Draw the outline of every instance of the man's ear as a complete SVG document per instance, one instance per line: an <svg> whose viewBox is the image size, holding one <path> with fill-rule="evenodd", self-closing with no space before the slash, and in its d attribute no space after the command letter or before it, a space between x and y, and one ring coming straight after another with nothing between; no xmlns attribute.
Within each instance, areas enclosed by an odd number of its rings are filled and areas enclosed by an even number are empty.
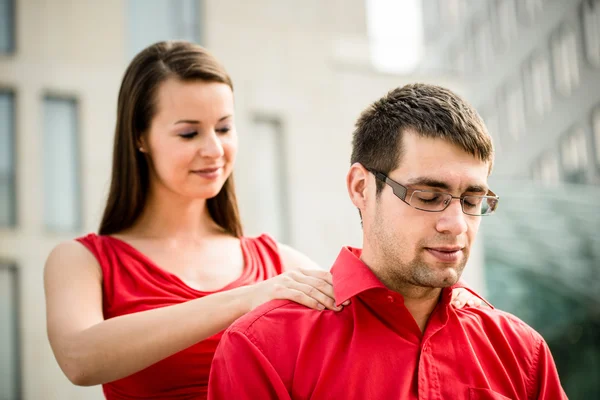
<svg viewBox="0 0 600 400"><path fill-rule="evenodd" d="M361 213L366 207L366 201L368 197L368 183L369 173L363 165L359 163L354 163L350 168L346 180L348 193L353 204L358 208Z"/></svg>

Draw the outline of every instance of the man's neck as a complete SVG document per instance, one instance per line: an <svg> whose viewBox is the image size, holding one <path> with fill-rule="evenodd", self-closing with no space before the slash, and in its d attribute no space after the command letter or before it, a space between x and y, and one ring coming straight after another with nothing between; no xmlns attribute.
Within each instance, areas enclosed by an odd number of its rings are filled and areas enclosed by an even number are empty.
<svg viewBox="0 0 600 400"><path fill-rule="evenodd" d="M441 289L437 288L418 288L422 290L412 292L420 292L418 293L410 293L412 290L395 290L403 296L405 306L409 311L422 332L424 332L428 322L429 318L439 301L441 293Z"/></svg>
<svg viewBox="0 0 600 400"><path fill-rule="evenodd" d="M387 288L398 293L403 296L405 305L416 322L422 332L424 332L429 318L439 301L442 289L438 288L420 286L406 277L390 268L385 267L386 263L382 261L375 256L375 252L369 251L369 248L365 242L360 258L363 263L368 267Z"/></svg>

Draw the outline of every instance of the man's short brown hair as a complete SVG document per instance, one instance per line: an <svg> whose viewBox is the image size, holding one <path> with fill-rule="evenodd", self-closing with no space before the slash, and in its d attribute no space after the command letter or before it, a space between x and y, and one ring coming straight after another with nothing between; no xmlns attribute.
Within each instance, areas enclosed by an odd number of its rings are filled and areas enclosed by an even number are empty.
<svg viewBox="0 0 600 400"><path fill-rule="evenodd" d="M472 106L450 90L434 85L415 83L395 89L368 107L357 120L353 137L351 163L359 162L364 166L386 174L398 167L402 153L402 137L405 130L410 130L423 137L443 139L458 146L468 153L492 165L494 154L492 142L484 122ZM382 190L383 184L377 180L377 193Z"/></svg>

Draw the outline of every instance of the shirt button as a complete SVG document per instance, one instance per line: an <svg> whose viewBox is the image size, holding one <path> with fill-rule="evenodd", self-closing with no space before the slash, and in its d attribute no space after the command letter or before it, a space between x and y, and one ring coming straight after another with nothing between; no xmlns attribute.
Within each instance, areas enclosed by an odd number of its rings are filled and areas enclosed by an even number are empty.
<svg viewBox="0 0 600 400"><path fill-rule="evenodd" d="M388 301L391 303L393 303L395 301L393 296L392 295L388 295L390 296L387 296Z"/></svg>

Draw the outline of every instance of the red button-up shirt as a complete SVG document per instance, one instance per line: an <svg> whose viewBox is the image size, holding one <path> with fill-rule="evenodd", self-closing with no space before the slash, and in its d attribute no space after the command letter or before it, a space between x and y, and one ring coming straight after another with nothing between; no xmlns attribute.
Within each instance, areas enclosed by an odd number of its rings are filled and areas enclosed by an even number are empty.
<svg viewBox="0 0 600 400"><path fill-rule="evenodd" d="M352 298L351 303L340 312L313 310L289 301L274 301L259 307L234 323L223 336L212 364L209 385L209 399L428 399L566 399L549 349L540 335L516 317L496 309L478 308L456 309L450 305L451 288L444 289L423 333L418 326L398 293L388 290L359 258L360 249L343 248L332 269L336 300L340 303Z"/></svg>

